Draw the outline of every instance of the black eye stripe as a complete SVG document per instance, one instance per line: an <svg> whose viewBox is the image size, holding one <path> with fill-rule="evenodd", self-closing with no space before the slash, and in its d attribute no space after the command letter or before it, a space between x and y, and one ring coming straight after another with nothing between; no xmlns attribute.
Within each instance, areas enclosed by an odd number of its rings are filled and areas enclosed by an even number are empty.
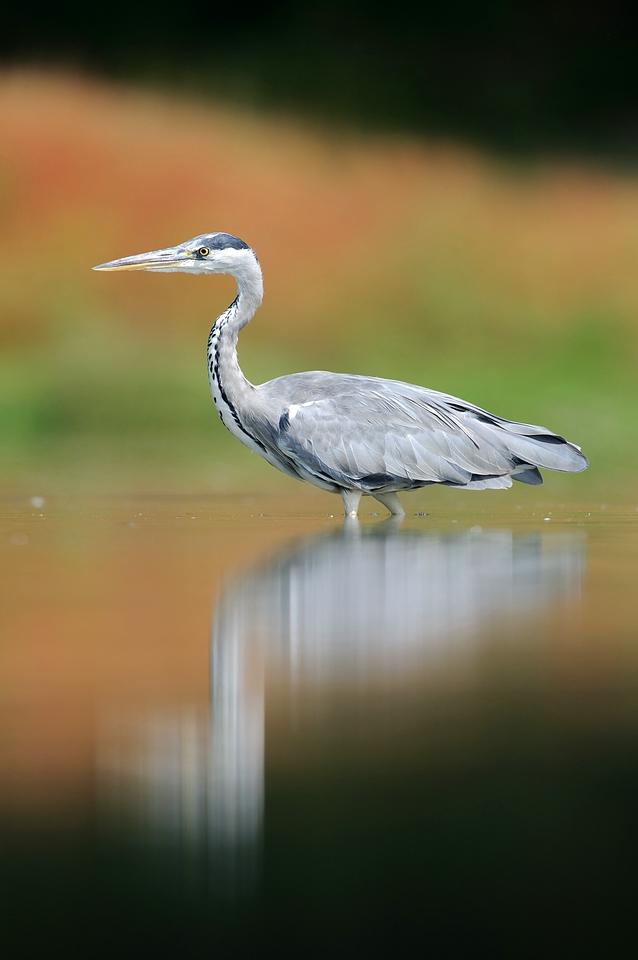
<svg viewBox="0 0 638 960"><path fill-rule="evenodd" d="M201 244L206 246L209 251L219 251L228 249L241 250L246 250L250 249L246 243L238 238L225 233L219 233L215 234L205 234L198 238Z"/></svg>

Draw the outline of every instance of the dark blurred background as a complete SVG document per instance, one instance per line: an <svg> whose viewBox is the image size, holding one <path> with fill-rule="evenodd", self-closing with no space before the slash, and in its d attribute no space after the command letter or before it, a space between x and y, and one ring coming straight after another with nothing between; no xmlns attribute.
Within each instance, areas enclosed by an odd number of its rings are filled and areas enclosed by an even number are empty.
<svg viewBox="0 0 638 960"><path fill-rule="evenodd" d="M6 63L28 59L75 66L121 77L149 77L186 85L199 94L220 93L258 105L284 106L360 124L466 136L503 147L534 150L545 146L634 153L638 147L638 66L635 4L600 0L523 0L458 0L444 4L409 0L396 6L374 0L325 0L321 3L286 2L168 5L112 0L107 4L87 4L74 0L60 4L35 0L27 5L5 4L0 16L0 54Z"/></svg>

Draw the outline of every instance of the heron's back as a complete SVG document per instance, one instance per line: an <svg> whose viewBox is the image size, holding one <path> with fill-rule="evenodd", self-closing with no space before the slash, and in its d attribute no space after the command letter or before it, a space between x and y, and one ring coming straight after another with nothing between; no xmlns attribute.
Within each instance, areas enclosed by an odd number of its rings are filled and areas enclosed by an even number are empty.
<svg viewBox="0 0 638 960"><path fill-rule="evenodd" d="M573 473L586 469L588 461L574 444L542 427L505 420L460 399L411 384L378 378L313 371L280 377L257 388L259 410L253 423L267 444L307 479L368 492L408 489L434 483L475 488L511 486L511 478L530 483L542 483L537 467Z"/></svg>

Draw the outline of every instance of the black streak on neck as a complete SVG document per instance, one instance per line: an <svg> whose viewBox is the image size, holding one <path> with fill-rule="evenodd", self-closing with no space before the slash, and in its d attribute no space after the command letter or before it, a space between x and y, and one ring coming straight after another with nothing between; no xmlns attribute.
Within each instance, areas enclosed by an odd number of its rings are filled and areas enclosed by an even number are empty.
<svg viewBox="0 0 638 960"><path fill-rule="evenodd" d="M209 368L218 386L222 399L227 406L238 428L254 443L266 453L266 447L262 442L248 431L245 428L241 422L237 411L227 394L221 379L219 368L220 357L219 348L219 342L225 326L228 320L224 321L216 322L210 332L208 343L209 349L215 338L215 334L217 331L217 341L214 345L213 356L209 360ZM237 296L231 305L231 308L237 304L238 297ZM221 418L221 409L219 412Z"/></svg>

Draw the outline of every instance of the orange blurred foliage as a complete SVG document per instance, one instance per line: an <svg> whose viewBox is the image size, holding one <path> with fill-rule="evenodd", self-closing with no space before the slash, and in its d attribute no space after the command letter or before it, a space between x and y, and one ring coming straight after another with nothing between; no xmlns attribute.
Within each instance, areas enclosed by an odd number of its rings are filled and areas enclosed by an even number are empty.
<svg viewBox="0 0 638 960"><path fill-rule="evenodd" d="M215 284L182 277L96 277L89 266L116 257L172 244L205 231L222 230L237 234L253 245L264 265L267 295L256 339L304 344L316 351L327 337L343 338L344 325L374 333L398 319L419 331L456 324L477 334L533 320L542 326L570 322L577 311L600 307L631 324L638 310L638 184L636 179L569 163L538 163L527 171L489 161L474 152L451 145L357 136L303 127L299 123L58 74L16 70L0 77L0 210L0 247L5 267L0 285L0 339L28 343L72 319L85 323L106 318L163 336L205 336L207 320L232 296L230 280Z"/></svg>

